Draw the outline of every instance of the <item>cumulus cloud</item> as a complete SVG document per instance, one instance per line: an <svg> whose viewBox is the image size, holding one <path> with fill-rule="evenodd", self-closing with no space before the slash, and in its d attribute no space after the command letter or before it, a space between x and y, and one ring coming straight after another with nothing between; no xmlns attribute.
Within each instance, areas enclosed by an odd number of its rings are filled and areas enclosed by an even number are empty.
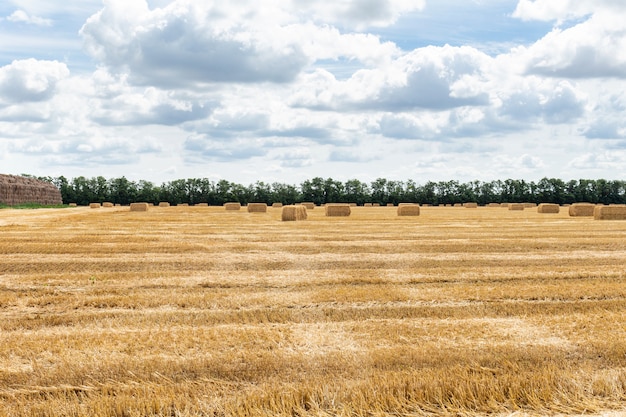
<svg viewBox="0 0 626 417"><path fill-rule="evenodd" d="M286 37L280 37L280 27L275 27L271 30L255 31L253 27L245 27L250 20L236 19L232 22L228 21L228 17L236 17L228 7L221 7L217 4L181 1L175 1L163 9L150 10L144 0L108 0L101 11L89 18L81 30L87 50L98 60L118 71L129 71L134 82L167 86L183 86L195 83L228 82L284 82L292 80L307 62L301 48Z"/></svg>
<svg viewBox="0 0 626 417"><path fill-rule="evenodd" d="M576 2L572 0L552 3L536 1L526 13L518 12L519 16L535 16L529 10L535 10L538 15L554 18L561 16L566 19L571 12L576 16L589 13L589 17L566 28L557 27L537 42L527 48L521 47L514 52L523 60L526 73L552 77L577 78L612 77L626 78L626 30L623 23L626 18L626 3L606 1L600 2ZM571 9L566 8L571 2ZM521 5L529 2L520 2Z"/></svg>
<svg viewBox="0 0 626 417"><path fill-rule="evenodd" d="M32 59L14 61L10 64L0 68L0 106L14 103L33 102L38 102L48 100L55 94L57 84L62 80L68 77L70 73L66 65L55 61L41 61Z"/></svg>
<svg viewBox="0 0 626 417"><path fill-rule="evenodd" d="M349 80L339 81L326 71L320 70L304 77L310 88L295 93L291 99L293 105L312 108L337 110L346 109L397 111L415 109L443 110L468 105L488 105L488 96L482 88L482 66L490 58L471 47L446 47L430 47L417 49L405 54L389 64L376 68L359 70Z"/></svg>

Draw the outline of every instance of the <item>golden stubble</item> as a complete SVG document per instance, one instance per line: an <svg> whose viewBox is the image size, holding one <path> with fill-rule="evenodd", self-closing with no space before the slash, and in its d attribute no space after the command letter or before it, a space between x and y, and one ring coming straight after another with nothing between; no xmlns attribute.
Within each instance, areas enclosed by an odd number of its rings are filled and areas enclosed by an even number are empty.
<svg viewBox="0 0 626 417"><path fill-rule="evenodd" d="M221 207L152 207L146 212L130 212L128 207L49 210L0 210L0 416L299 415L530 415L624 412L626 392L626 223L569 217L567 213L541 214L529 209L519 212L498 208L422 208L418 217L398 217L394 207L370 208L352 207L350 217L325 217L323 209L309 210L307 221L281 222L281 208L268 208L267 213L230 212Z"/></svg>

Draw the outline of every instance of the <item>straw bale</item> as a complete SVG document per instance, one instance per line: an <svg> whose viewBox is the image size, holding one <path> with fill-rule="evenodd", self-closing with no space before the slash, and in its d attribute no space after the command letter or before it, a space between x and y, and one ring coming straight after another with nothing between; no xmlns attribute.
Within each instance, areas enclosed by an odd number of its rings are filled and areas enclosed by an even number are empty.
<svg viewBox="0 0 626 417"><path fill-rule="evenodd" d="M392 203L387 203L386 206L389 207L394 207L394 204Z"/></svg>
<svg viewBox="0 0 626 417"><path fill-rule="evenodd" d="M463 204L461 203L456 203L452 206L455 207L463 207Z"/></svg>
<svg viewBox="0 0 626 417"><path fill-rule="evenodd" d="M302 205L288 205L282 207L281 216L282 221L298 221L307 219L307 210L306 206Z"/></svg>
<svg viewBox="0 0 626 417"><path fill-rule="evenodd" d="M542 203L538 205L537 210L538 213L559 213L560 211L560 207L558 204L546 203Z"/></svg>
<svg viewBox="0 0 626 417"><path fill-rule="evenodd" d="M499 203L488 203L488 205L486 206L491 207L499 207L502 205Z"/></svg>
<svg viewBox="0 0 626 417"><path fill-rule="evenodd" d="M93 209L101 208L101 204L99 203L90 203L89 207Z"/></svg>
<svg viewBox="0 0 626 417"><path fill-rule="evenodd" d="M170 207L170 203L168 202L159 202L158 206L161 207Z"/></svg>
<svg viewBox="0 0 626 417"><path fill-rule="evenodd" d="M478 206L478 204L474 202L467 202L463 204L464 207L469 208L477 208Z"/></svg>
<svg viewBox="0 0 626 417"><path fill-rule="evenodd" d="M139 202L135 203L131 203L130 206L130 211L133 212L141 212L148 211L149 205L148 203L144 202Z"/></svg>
<svg viewBox="0 0 626 417"><path fill-rule="evenodd" d="M356 207L359 205L356 203L349 203L349 206L352 207Z"/></svg>
<svg viewBox="0 0 626 417"><path fill-rule="evenodd" d="M626 220L626 205L611 205L609 206L595 206L594 211L594 220Z"/></svg>
<svg viewBox="0 0 626 417"><path fill-rule="evenodd" d="M510 203L512 204L508 204L508 210L515 211L522 211L525 209L525 205L522 203Z"/></svg>
<svg viewBox="0 0 626 417"><path fill-rule="evenodd" d="M225 210L230 211L237 211L241 209L241 204L238 202L228 202L224 204L224 206Z"/></svg>
<svg viewBox="0 0 626 417"><path fill-rule="evenodd" d="M273 208L279 208L283 207L283 203L279 202L274 202L272 205Z"/></svg>
<svg viewBox="0 0 626 417"><path fill-rule="evenodd" d="M69 203L69 207L77 207L77 203Z"/></svg>
<svg viewBox="0 0 626 417"><path fill-rule="evenodd" d="M111 202L103 202L101 207L110 208L114 207L114 204Z"/></svg>
<svg viewBox="0 0 626 417"><path fill-rule="evenodd" d="M504 208L508 208L510 204L511 203L502 203L501 202L500 207Z"/></svg>
<svg viewBox="0 0 626 417"><path fill-rule="evenodd" d="M533 208L537 207L537 204L535 203L525 202L527 203L522 203L524 204L524 208Z"/></svg>
<svg viewBox="0 0 626 417"><path fill-rule="evenodd" d="M397 215L400 216L419 216L420 214L420 206L417 204L402 204L398 206L397 211Z"/></svg>
<svg viewBox="0 0 626 417"><path fill-rule="evenodd" d="M380 203L373 203L372 206L375 207L380 207Z"/></svg>
<svg viewBox="0 0 626 417"><path fill-rule="evenodd" d="M52 184L47 182L28 177L0 174L0 203L5 204L10 206L24 204L59 205L63 203L59 189Z"/></svg>
<svg viewBox="0 0 626 417"><path fill-rule="evenodd" d="M594 216L594 210L597 205L590 203L584 203L575 203L568 207L569 216L574 217L590 217Z"/></svg>
<svg viewBox="0 0 626 417"><path fill-rule="evenodd" d="M267 204L265 203L248 203L247 207L247 211L250 213L266 213L267 209Z"/></svg>
<svg viewBox="0 0 626 417"><path fill-rule="evenodd" d="M301 205L305 206L307 210L313 210L315 208L315 204L312 202L302 202Z"/></svg>
<svg viewBox="0 0 626 417"><path fill-rule="evenodd" d="M329 217L333 217L350 216L351 212L351 208L349 204L327 204L325 207L325 215Z"/></svg>
<svg viewBox="0 0 626 417"><path fill-rule="evenodd" d="M364 203L364 205L362 206L367 207L371 207L373 206L372 203Z"/></svg>

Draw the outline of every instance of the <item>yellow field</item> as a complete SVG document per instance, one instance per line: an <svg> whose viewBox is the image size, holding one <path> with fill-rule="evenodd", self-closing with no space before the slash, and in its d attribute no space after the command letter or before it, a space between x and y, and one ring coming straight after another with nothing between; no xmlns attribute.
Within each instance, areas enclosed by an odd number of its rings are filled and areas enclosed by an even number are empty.
<svg viewBox="0 0 626 417"><path fill-rule="evenodd" d="M155 207L146 212L130 212L126 206L106 209L0 210L0 416L337 416L503 415L621 415L626 412L626 222L567 217L567 209L558 214L538 214L535 208L516 212L501 208L422 208L420 217L396 217L396 208L353 208L351 217L328 218L321 207L309 211L307 221L281 222L280 209L269 208L267 213L228 212L220 207Z"/></svg>

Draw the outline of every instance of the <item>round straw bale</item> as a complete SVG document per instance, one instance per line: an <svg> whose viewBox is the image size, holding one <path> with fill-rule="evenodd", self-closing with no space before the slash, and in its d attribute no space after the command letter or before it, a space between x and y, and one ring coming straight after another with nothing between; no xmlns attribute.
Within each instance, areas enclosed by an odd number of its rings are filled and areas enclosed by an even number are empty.
<svg viewBox="0 0 626 417"><path fill-rule="evenodd" d="M283 203L279 202L274 202L272 205L273 208L279 208L283 207Z"/></svg>
<svg viewBox="0 0 626 417"><path fill-rule="evenodd" d="M387 203L386 206L389 207L394 207L394 203Z"/></svg>
<svg viewBox="0 0 626 417"><path fill-rule="evenodd" d="M149 204L145 202L138 202L136 203L131 203L130 206L130 211L133 212L138 211L136 212L141 212L148 211Z"/></svg>
<svg viewBox="0 0 626 417"><path fill-rule="evenodd" d="M325 215L329 217L333 217L350 216L351 212L350 204L325 204Z"/></svg>
<svg viewBox="0 0 626 417"><path fill-rule="evenodd" d="M364 205L362 206L367 207L371 207L374 205L371 203L364 203Z"/></svg>
<svg viewBox="0 0 626 417"><path fill-rule="evenodd" d="M538 213L559 213L560 211L560 207L558 204L546 203L542 203L538 205L537 210Z"/></svg>
<svg viewBox="0 0 626 417"><path fill-rule="evenodd" d="M397 215L400 216L419 216L420 214L420 208L418 204L402 204L398 206L397 211Z"/></svg>
<svg viewBox="0 0 626 417"><path fill-rule="evenodd" d="M224 206L225 210L232 211L237 211L241 209L241 204L238 202L228 202L224 204Z"/></svg>
<svg viewBox="0 0 626 417"><path fill-rule="evenodd" d="M265 203L248 203L247 207L247 211L250 213L266 213L267 211L267 204Z"/></svg>
<svg viewBox="0 0 626 417"><path fill-rule="evenodd" d="M101 208L101 204L99 203L90 203L89 207L93 209L97 208Z"/></svg>
<svg viewBox="0 0 626 417"><path fill-rule="evenodd" d="M469 208L477 208L478 206L479 205L475 202L467 202L463 204L464 207Z"/></svg>
<svg viewBox="0 0 626 417"><path fill-rule="evenodd" d="M281 216L282 221L296 221L303 220L307 219L307 210L306 206L302 205L288 205L282 207Z"/></svg>
<svg viewBox="0 0 626 417"><path fill-rule="evenodd" d="M77 207L77 203L69 203L69 207Z"/></svg>
<svg viewBox="0 0 626 417"><path fill-rule="evenodd" d="M626 205L611 205L609 206L595 206L594 211L594 220L626 220Z"/></svg>
<svg viewBox="0 0 626 417"><path fill-rule="evenodd" d="M537 204L535 203L525 202L527 203L522 203L524 204L524 208L533 208L537 207Z"/></svg>
<svg viewBox="0 0 626 417"><path fill-rule="evenodd" d="M114 207L114 204L110 202L103 202L101 207L110 208Z"/></svg>
<svg viewBox="0 0 626 417"><path fill-rule="evenodd" d="M517 211L523 211L525 207L526 206L522 203L512 203L508 204L508 210Z"/></svg>
<svg viewBox="0 0 626 417"><path fill-rule="evenodd" d="M488 205L486 206L491 207L499 207L501 206L500 203L488 203Z"/></svg>
<svg viewBox="0 0 626 417"><path fill-rule="evenodd" d="M315 207L315 203L311 202L302 202L301 205L305 206L307 210L313 210Z"/></svg>
<svg viewBox="0 0 626 417"><path fill-rule="evenodd" d="M580 202L582 203L575 203L569 206L568 210L569 216L574 217L590 217L594 216L594 211L596 204Z"/></svg>
<svg viewBox="0 0 626 417"><path fill-rule="evenodd" d="M170 203L168 202L159 202L158 206L161 207L170 207Z"/></svg>

